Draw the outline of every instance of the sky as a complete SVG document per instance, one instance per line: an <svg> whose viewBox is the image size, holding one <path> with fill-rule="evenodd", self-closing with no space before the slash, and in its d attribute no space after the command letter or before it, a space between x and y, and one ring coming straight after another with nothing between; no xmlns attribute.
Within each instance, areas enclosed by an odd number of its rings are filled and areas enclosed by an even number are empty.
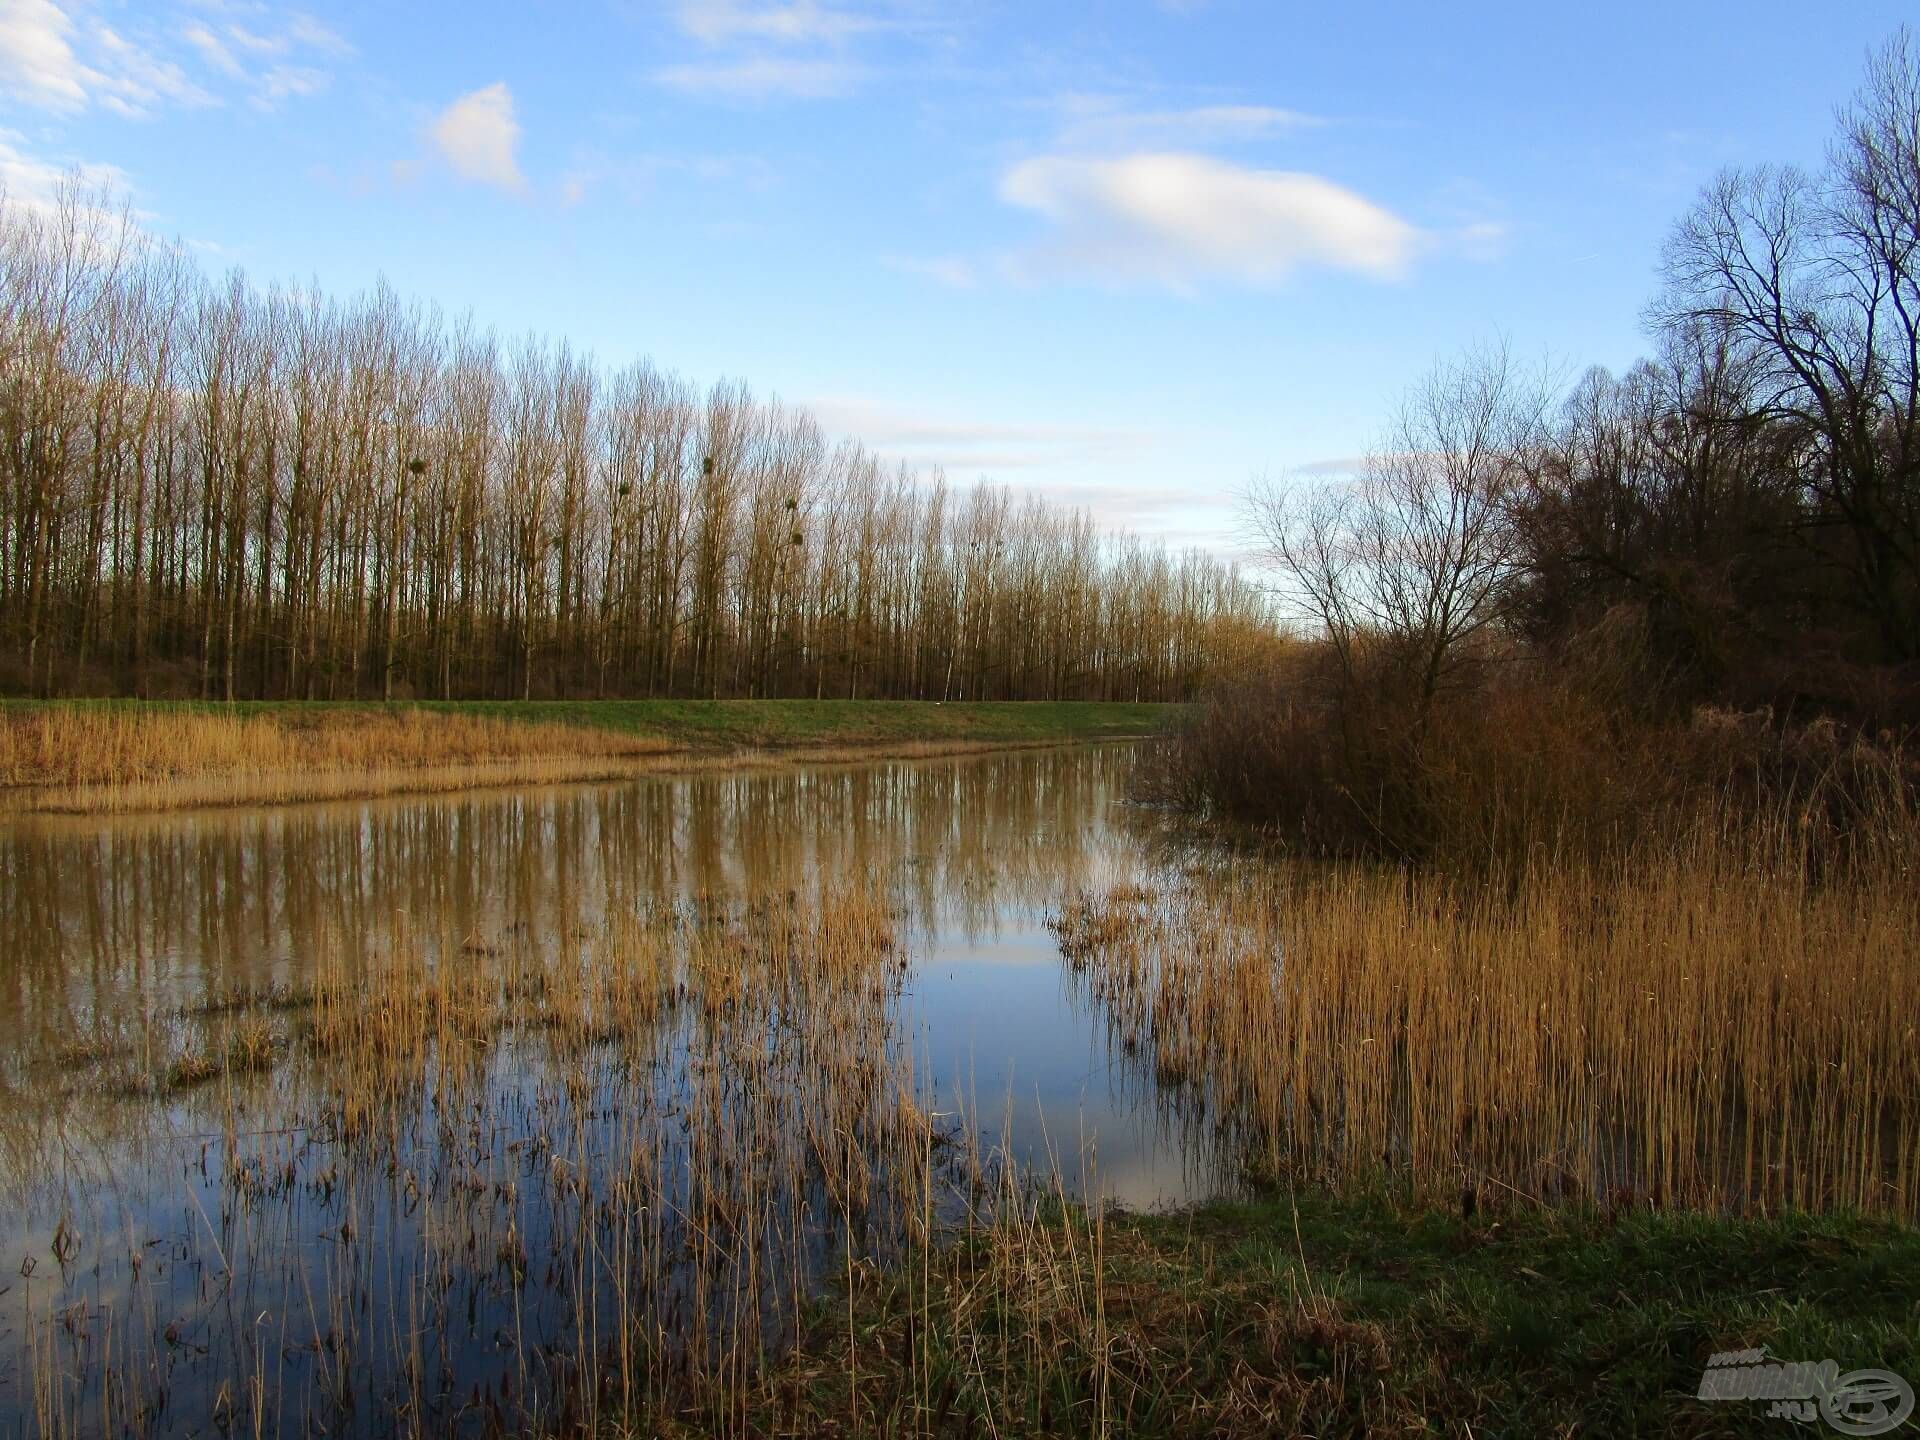
<svg viewBox="0 0 1920 1440"><path fill-rule="evenodd" d="M206 269L352 294L379 281L502 332L560 336L612 366L645 356L704 385L727 376L816 411L829 429L964 485L982 477L1088 509L1107 524L1228 554L1237 546L1236 497L1255 476L1337 472L1374 442L1397 395L1439 359L1491 338L1570 376L1593 363L1621 369L1650 347L1643 323L1665 234L1703 184L1725 165L1818 162L1869 51L1909 17L1910 4L1711 3L1305 5L1233 0L1091 0L1078 4L897 0L342 0L0 0L0 183L29 202L75 166L120 188L147 228L186 244Z"/></svg>

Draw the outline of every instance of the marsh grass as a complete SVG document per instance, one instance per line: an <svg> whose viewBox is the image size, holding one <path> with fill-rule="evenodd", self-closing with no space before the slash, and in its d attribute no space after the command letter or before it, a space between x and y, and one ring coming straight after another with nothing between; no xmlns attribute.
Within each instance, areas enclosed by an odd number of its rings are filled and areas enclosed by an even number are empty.
<svg viewBox="0 0 1920 1440"><path fill-rule="evenodd" d="M859 889L827 899L783 892L749 905L688 904L617 918L594 932L536 945L522 935L405 937L373 956L333 939L319 948L310 986L221 994L189 1010L149 1018L145 1041L69 1048L45 1062L68 1086L105 1088L129 1104L187 1106L193 1227L168 1253L62 1220L54 1241L64 1282L29 1302L20 1366L31 1390L33 1428L44 1434L167 1431L178 1416L210 1416L228 1429L356 1426L391 1412L404 1433L435 1434L453 1422L506 1433L593 1430L692 1407L725 1428L728 1396L740 1403L827 1274L875 1262L928 1235L935 1171L963 1153L917 1103L910 1064L889 1018L906 963L886 901ZM88 1302L85 1266L103 1262L125 1298ZM235 1332L219 1317L238 1304L254 1329Z"/></svg>
<svg viewBox="0 0 1920 1440"><path fill-rule="evenodd" d="M103 702L0 705L0 811L84 814L287 803L613 779L654 772L951 756L1145 733L1163 706L1074 703L942 705L838 702L605 702L594 704L385 706L284 704L234 707Z"/></svg>
<svg viewBox="0 0 1920 1440"><path fill-rule="evenodd" d="M1340 1190L1392 1177L1429 1203L1498 1190L1539 1202L1629 1200L1712 1210L1830 1210L1920 1218L1920 873L1912 828L1885 827L1838 868L1815 863L1798 828L1700 829L1658 854L1624 850L1605 862L1546 860L1499 881L1381 866L1231 865L1147 895L1135 887L1078 896L1053 919L1064 957L1108 1018L1117 1044L1225 1126L1260 1174Z"/></svg>
<svg viewBox="0 0 1920 1440"><path fill-rule="evenodd" d="M10 1424L41 1435L180 1433L1087 1436L1444 1433L1739 1433L1755 1416L1690 1408L1680 1396L1711 1351L1755 1345L1903 1370L1913 1352L1919 919L1910 826L1853 824L1845 863L1784 816L1766 828L1701 828L1670 848L1465 878L1388 867L1299 865L1188 851L1184 868L1111 865L1052 915L1069 985L1112 1030L1118 1072L1242 1162L1266 1200L1172 1218L1114 1214L1054 1161L1021 1171L983 1113L936 1114L900 1013L912 972L902 900L852 860L795 883L575 912L563 923L454 929L426 896L388 930L317 929L304 940L297 984L257 979L168 1008L96 1016L0 1063L8 1087L65 1098L0 1116L8 1173L77 1176L95 1130L138 1134L150 1171L74 1178L80 1200L152 1182L159 1203L114 1219L77 1207L52 1214L19 1281Z"/></svg>
<svg viewBox="0 0 1920 1440"><path fill-rule="evenodd" d="M47 706L0 715L0 788L14 808L82 812L318 799L478 785L602 778L672 750L667 741L569 726L533 726L491 717L430 714L414 710L347 711L304 719L296 715L236 716L207 711Z"/></svg>

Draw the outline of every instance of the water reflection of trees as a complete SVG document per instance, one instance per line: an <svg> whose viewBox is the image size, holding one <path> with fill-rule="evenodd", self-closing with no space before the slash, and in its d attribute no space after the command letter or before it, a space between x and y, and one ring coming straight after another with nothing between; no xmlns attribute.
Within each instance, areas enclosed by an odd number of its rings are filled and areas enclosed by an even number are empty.
<svg viewBox="0 0 1920 1440"><path fill-rule="evenodd" d="M0 833L0 1006L0 1032L13 1036L15 1055L70 1046L133 1013L201 1005L235 990L300 983L322 941L375 958L397 941L435 946L513 934L531 943L564 937L667 898L737 897L888 882L908 934L990 937L1007 917L1086 883L1124 842L1112 819L1130 758L1122 748L1007 753L966 759L653 778L629 784L96 822L34 822Z"/></svg>

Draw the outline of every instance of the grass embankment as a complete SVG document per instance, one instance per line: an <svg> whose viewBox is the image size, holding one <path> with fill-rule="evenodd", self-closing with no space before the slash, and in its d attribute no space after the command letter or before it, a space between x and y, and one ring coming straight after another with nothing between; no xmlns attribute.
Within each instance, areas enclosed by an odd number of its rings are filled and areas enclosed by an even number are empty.
<svg viewBox="0 0 1920 1440"><path fill-rule="evenodd" d="M0 702L0 809L80 813L286 802L517 784L616 778L646 771L799 759L830 760L942 754L1145 735L1160 729L1166 705L1095 702L988 702L624 700L539 702L473 701L392 704L352 702Z"/></svg>
<svg viewBox="0 0 1920 1440"><path fill-rule="evenodd" d="M1083 1211L1058 1209L1018 1236L997 1231L934 1255L928 1265L855 1277L852 1306L828 1306L770 1386L754 1433L984 1435L1747 1435L1788 1421L1765 1419L1771 1401L1701 1401L1701 1376L1713 1354L1764 1347L1775 1358L1920 1374L1920 1232L1887 1223L1832 1217L1728 1219L1644 1210L1543 1209L1521 1201L1414 1210L1375 1196L1341 1200L1305 1193L1163 1217L1114 1215L1095 1225Z"/></svg>

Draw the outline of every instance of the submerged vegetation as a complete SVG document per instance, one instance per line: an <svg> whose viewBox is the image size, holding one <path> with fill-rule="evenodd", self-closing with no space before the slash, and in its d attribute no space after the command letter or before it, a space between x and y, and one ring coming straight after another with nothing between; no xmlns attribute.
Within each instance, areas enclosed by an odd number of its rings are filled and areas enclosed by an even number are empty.
<svg viewBox="0 0 1920 1440"><path fill-rule="evenodd" d="M51 1435L164 1429L177 1412L273 1431L363 1425L428 1434L459 1423L515 1432L645 1428L644 1417L740 1396L827 1273L895 1250L927 1226L937 1159L950 1144L915 1103L910 1066L886 1018L905 971L884 900L858 891L825 901L773 895L746 906L664 907L557 945L526 937L428 936L364 963L336 941L320 943L312 979L294 988L218 995L186 1012L149 1018L125 1044L43 1058L65 1086L187 1103L198 1121L207 1231L190 1250L153 1251L63 1216L52 1249L61 1269L104 1261L133 1288L130 1302L45 1309L28 1288L20 1370L37 1432ZM230 1334L211 1302L236 1287L268 1308L270 1344ZM209 1302L168 1314L204 1283Z"/></svg>

